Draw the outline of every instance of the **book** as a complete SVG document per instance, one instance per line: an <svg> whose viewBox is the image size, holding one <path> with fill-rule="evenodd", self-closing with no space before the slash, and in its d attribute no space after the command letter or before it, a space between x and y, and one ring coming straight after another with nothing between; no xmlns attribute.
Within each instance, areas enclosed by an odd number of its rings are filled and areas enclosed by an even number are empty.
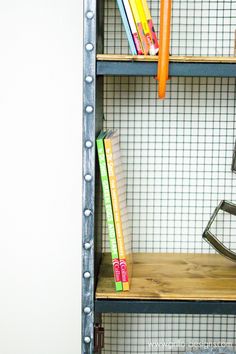
<svg viewBox="0 0 236 354"><path fill-rule="evenodd" d="M132 242L131 233L126 202L126 190L125 179L122 164L119 143L119 136L117 131L114 132L110 131L107 135L104 140L105 149L110 187L113 211L116 233L117 242L121 272L121 277L124 291L128 291L130 287L132 272Z"/></svg>
<svg viewBox="0 0 236 354"><path fill-rule="evenodd" d="M111 253L112 259L113 271L115 283L115 287L116 291L122 291L123 288L121 278L121 272L117 245L115 228L113 215L111 198L110 191L105 153L104 146L104 139L106 135L106 132L102 131L99 135L96 140L98 156L102 186L106 215L108 230L110 246Z"/></svg>
<svg viewBox="0 0 236 354"><path fill-rule="evenodd" d="M157 51L153 42L152 38L152 34L148 25L148 24L144 8L142 0L135 0L136 4L139 14L143 29L148 45L148 51L150 55L156 55L157 53Z"/></svg>
<svg viewBox="0 0 236 354"><path fill-rule="evenodd" d="M159 50L159 45L156 33L154 27L153 21L152 18L147 1L148 0L141 0L142 2L144 11L148 25L149 29L151 34L152 40L154 47L155 54L157 54Z"/></svg>
<svg viewBox="0 0 236 354"><path fill-rule="evenodd" d="M125 30L129 44L129 45L132 55L137 55L137 52L133 37L129 23L127 17L125 9L123 2L123 0L116 0L117 2L117 3L121 17Z"/></svg>
<svg viewBox="0 0 236 354"><path fill-rule="evenodd" d="M132 33L133 39L137 52L138 55L142 55L144 54L143 51L142 46L137 30L135 23L130 5L129 0L123 0L123 3L125 8L126 14L130 27Z"/></svg>
<svg viewBox="0 0 236 354"><path fill-rule="evenodd" d="M148 55L149 51L149 45L147 39L144 32L143 26L140 15L138 9L136 0L129 0L130 5L137 30L142 46L144 55Z"/></svg>

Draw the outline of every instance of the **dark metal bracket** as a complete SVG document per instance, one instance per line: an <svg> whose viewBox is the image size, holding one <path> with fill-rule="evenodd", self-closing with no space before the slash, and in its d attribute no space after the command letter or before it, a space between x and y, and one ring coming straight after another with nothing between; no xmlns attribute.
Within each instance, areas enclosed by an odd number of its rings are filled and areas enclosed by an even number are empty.
<svg viewBox="0 0 236 354"><path fill-rule="evenodd" d="M216 218L219 211L222 210L232 215L236 215L236 204L226 201L222 200L212 215L204 232L202 236L218 253L231 260L232 261L236 262L236 253L225 247L223 243L219 241L217 237L210 231L211 226Z"/></svg>
<svg viewBox="0 0 236 354"><path fill-rule="evenodd" d="M235 142L232 161L231 167L231 171L234 173L236 173L236 140Z"/></svg>
<svg viewBox="0 0 236 354"><path fill-rule="evenodd" d="M100 353L102 348L104 348L104 329L100 324L96 324L94 327L94 353Z"/></svg>

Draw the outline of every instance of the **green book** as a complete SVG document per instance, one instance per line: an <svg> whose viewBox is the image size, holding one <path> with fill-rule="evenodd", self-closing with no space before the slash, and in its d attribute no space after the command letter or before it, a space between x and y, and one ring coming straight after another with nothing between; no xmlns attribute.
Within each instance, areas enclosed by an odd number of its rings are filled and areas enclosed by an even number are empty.
<svg viewBox="0 0 236 354"><path fill-rule="evenodd" d="M101 179L103 192L104 201L106 213L106 217L107 221L110 245L112 260L113 270L115 283L115 287L116 291L123 291L121 276L121 272L119 260L118 250L116 236L114 220L113 216L112 205L110 190L105 152L104 145L104 139L106 136L106 132L102 131L99 135L96 140L98 153L98 158L99 162Z"/></svg>

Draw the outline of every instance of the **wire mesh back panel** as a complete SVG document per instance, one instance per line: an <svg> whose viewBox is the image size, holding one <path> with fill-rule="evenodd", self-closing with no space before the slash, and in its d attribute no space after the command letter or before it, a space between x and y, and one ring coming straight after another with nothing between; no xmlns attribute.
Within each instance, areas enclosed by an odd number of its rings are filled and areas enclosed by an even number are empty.
<svg viewBox="0 0 236 354"><path fill-rule="evenodd" d="M222 199L236 201L236 176L231 171L231 165L234 147L235 133L235 79L219 78L172 78L168 84L167 100L156 100L156 82L152 78L110 77L105 80L104 122L105 128L119 129L122 154L126 169L127 181L127 194L133 228L133 246L134 252L173 252L211 252L210 248L201 238L202 233L214 209ZM218 224L229 228L230 224L232 234L236 234L236 221L234 217ZM231 242L231 247L236 246L236 238L227 237L227 242ZM109 250L108 239L106 236L104 246L104 250ZM218 226L219 238L224 236Z"/></svg>
<svg viewBox="0 0 236 354"><path fill-rule="evenodd" d="M201 315L134 315L113 314L103 316L103 320L105 324L105 348L104 353L130 353L134 354L138 353L142 354L147 353L182 353L194 350L213 347L234 349L235 343L235 316Z"/></svg>
<svg viewBox="0 0 236 354"><path fill-rule="evenodd" d="M118 129L120 134L120 143L127 179L127 199L132 223L134 252L184 252L201 253L214 252L200 237L214 209L222 198L236 203L236 175L231 172L231 167L235 138L235 79L223 78L170 78L167 88L167 98L163 101L157 100L157 83L153 78L133 77L106 77L104 84L104 128ZM144 315L114 314L102 316L105 329L105 346L104 353L182 353L194 346L225 344L235 346L235 316L195 315ZM236 1L195 1L173 0L171 53L175 55L199 55L228 56L234 54L234 35L236 27ZM105 0L105 53L129 54L128 44L115 0ZM220 215L213 228L219 239L232 249L236 251L236 218L228 215ZM156 28L158 27L159 1L150 0L149 3ZM105 214L103 214L103 251L109 251Z"/></svg>
<svg viewBox="0 0 236 354"><path fill-rule="evenodd" d="M172 25L171 40L171 55L192 55L227 56L234 55L234 43L236 24L236 2L232 0L172 0L172 16L171 21ZM108 54L129 54L129 48L127 39L116 2L116 0L105 0L105 9L104 51ZM148 2L152 15L155 28L158 33L159 26L159 1L155 0L149 0Z"/></svg>

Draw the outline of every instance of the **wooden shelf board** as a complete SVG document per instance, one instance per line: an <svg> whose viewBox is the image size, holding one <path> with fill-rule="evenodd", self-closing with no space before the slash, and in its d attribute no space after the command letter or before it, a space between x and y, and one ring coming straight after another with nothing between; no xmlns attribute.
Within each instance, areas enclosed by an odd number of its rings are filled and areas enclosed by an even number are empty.
<svg viewBox="0 0 236 354"><path fill-rule="evenodd" d="M136 253L134 256L133 277L130 291L126 292L115 292L114 285L110 254L104 254L100 268L100 271L96 293L96 299L139 300L169 300L214 301L236 301L236 264L216 254L199 254L169 253Z"/></svg>
<svg viewBox="0 0 236 354"><path fill-rule="evenodd" d="M225 57L199 56L170 56L169 58L170 62L176 62L183 63L187 62L196 63L236 63L236 57ZM100 61L114 61L135 62L158 62L158 56L143 56L139 55L135 56L131 55L121 55L101 54L97 54L97 60Z"/></svg>

